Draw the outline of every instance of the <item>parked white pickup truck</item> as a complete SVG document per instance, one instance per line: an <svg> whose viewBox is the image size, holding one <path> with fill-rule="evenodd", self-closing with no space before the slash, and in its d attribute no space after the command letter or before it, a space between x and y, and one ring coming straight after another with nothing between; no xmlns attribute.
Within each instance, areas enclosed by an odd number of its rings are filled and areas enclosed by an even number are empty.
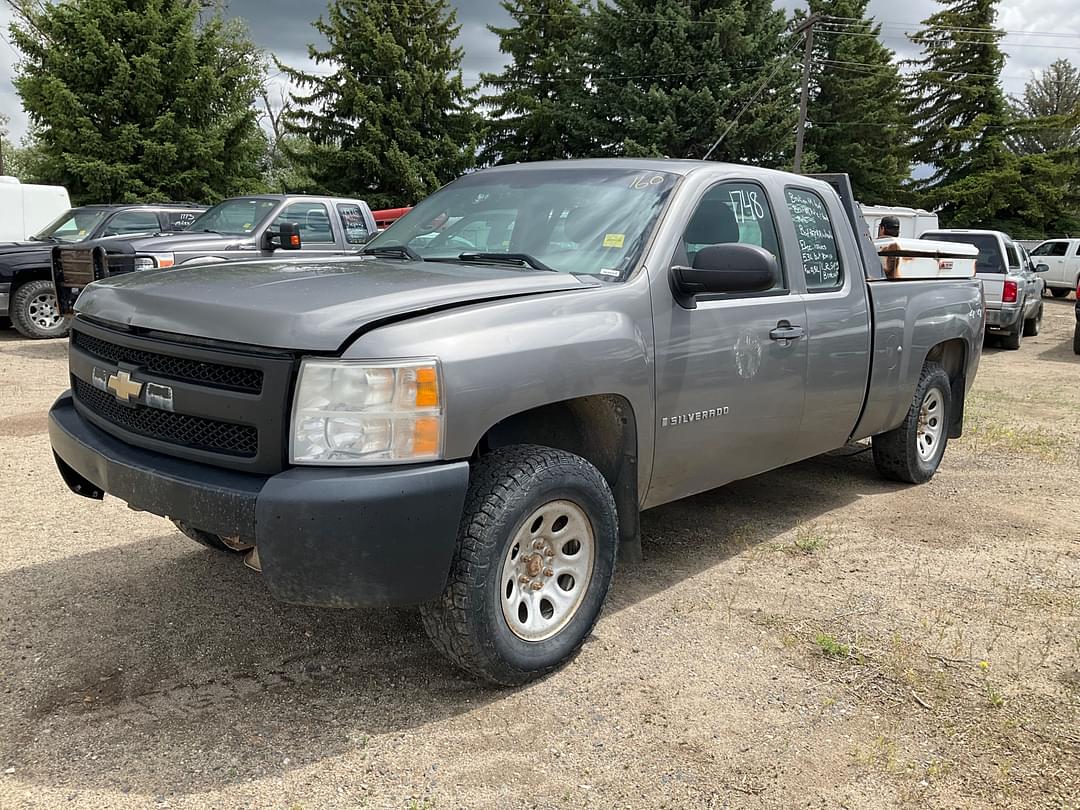
<svg viewBox="0 0 1080 810"><path fill-rule="evenodd" d="M1064 298L1080 284L1080 239L1055 239L1044 241L1030 252L1036 264L1045 264L1049 269L1041 273L1048 291L1056 298Z"/></svg>

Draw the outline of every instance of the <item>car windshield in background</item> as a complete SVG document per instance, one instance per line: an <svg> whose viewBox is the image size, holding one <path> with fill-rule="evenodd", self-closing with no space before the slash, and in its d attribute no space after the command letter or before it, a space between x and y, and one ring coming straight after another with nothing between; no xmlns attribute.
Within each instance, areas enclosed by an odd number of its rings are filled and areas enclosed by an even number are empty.
<svg viewBox="0 0 1080 810"><path fill-rule="evenodd" d="M923 238L939 241L972 245L980 251L976 261L976 273L995 273L1004 274L1007 270L997 237L987 234L942 233L932 232L925 234Z"/></svg>
<svg viewBox="0 0 1080 810"><path fill-rule="evenodd" d="M75 209L66 213L32 238L37 241L48 241L52 240L65 243L76 243L88 239L108 215L106 211L94 210L83 210Z"/></svg>
<svg viewBox="0 0 1080 810"><path fill-rule="evenodd" d="M617 280L625 279L636 262L678 178L666 172L636 170L540 168L477 173L459 179L428 198L368 245L367 252L388 252L401 247L403 257L411 253L429 261L472 261L510 264Z"/></svg>
<svg viewBox="0 0 1080 810"><path fill-rule="evenodd" d="M251 234L271 214L278 204L277 200L257 198L227 200L209 209L196 219L185 231L194 233L209 232L235 236L245 236Z"/></svg>

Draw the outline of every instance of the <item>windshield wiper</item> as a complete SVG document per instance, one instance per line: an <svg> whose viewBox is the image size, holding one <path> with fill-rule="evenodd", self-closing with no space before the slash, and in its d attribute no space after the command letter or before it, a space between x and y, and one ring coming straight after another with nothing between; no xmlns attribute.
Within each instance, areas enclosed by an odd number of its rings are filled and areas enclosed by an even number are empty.
<svg viewBox="0 0 1080 810"><path fill-rule="evenodd" d="M218 235L226 235L221 232L217 230L211 229L202 229L201 232L206 233L210 233Z"/></svg>
<svg viewBox="0 0 1080 810"><path fill-rule="evenodd" d="M402 244L398 245L388 245L371 247L367 248L361 252L365 255L370 255L387 257L408 259L414 261L422 261L423 257L413 249L406 245Z"/></svg>
<svg viewBox="0 0 1080 810"><path fill-rule="evenodd" d="M475 262L501 264L512 264L516 266L525 265L535 270L549 272L560 272L527 253L464 252L458 256L458 260L464 262Z"/></svg>

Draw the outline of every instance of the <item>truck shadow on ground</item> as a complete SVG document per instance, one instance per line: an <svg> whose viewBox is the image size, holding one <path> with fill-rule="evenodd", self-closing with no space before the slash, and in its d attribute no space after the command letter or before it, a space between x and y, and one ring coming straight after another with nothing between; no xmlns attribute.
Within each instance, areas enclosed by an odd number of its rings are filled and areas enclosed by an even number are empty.
<svg viewBox="0 0 1080 810"><path fill-rule="evenodd" d="M257 577L238 560L198 549L172 531L160 537L10 571L0 577L0 614L5 632L0 661L7 693L0 714L0 760L16 769L15 778L46 786L73 785L71 764L95 757L97 768L78 768L77 787L148 795L189 794L277 773L357 749L369 735L405 730L458 715L520 692L479 686L442 659L427 640L415 610L326 611L285 605L272 601ZM844 450L644 513L644 562L621 567L608 609L617 612L860 497L899 489L876 478L869 455Z"/></svg>

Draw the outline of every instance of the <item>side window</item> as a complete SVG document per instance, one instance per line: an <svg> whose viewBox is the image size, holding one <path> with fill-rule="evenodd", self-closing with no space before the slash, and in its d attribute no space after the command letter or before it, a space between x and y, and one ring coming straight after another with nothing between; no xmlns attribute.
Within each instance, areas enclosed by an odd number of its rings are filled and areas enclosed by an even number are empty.
<svg viewBox="0 0 1080 810"><path fill-rule="evenodd" d="M1020 261L1018 253L1014 244L1010 242L1006 242L1006 250L1008 258L1008 264L1011 269L1016 269L1020 268Z"/></svg>
<svg viewBox="0 0 1080 810"><path fill-rule="evenodd" d="M276 228L285 222L293 222L298 224L302 245L333 244L334 240L330 219L326 206L321 203L302 201L288 205L284 210L275 220L272 227Z"/></svg>
<svg viewBox="0 0 1080 810"><path fill-rule="evenodd" d="M114 215L105 226L105 235L118 235L144 233L155 233L161 228L157 213L150 211L126 211Z"/></svg>
<svg viewBox="0 0 1080 810"><path fill-rule="evenodd" d="M1041 244L1032 255L1059 257L1065 257L1070 243L1062 241L1058 241Z"/></svg>
<svg viewBox="0 0 1080 810"><path fill-rule="evenodd" d="M361 245L366 243L369 233L366 221L360 206L353 204L338 204L337 208L345 235L347 244Z"/></svg>
<svg viewBox="0 0 1080 810"><path fill-rule="evenodd" d="M186 230L201 212L193 210L191 211L170 211L165 213L167 226L167 230L172 231L181 231Z"/></svg>
<svg viewBox="0 0 1080 810"><path fill-rule="evenodd" d="M739 243L756 245L770 251L777 259L778 265L782 265L781 254L773 216L765 190L756 184L741 182L729 182L716 185L707 191L688 222L675 262L692 266L696 254L703 248L709 245L728 243ZM786 287L782 272L773 290L784 290Z"/></svg>
<svg viewBox="0 0 1080 810"><path fill-rule="evenodd" d="M788 207L792 217L798 239L800 255L808 291L812 292L839 289L843 283L843 276L835 234L825 202L816 192L795 188L787 188L786 193Z"/></svg>

